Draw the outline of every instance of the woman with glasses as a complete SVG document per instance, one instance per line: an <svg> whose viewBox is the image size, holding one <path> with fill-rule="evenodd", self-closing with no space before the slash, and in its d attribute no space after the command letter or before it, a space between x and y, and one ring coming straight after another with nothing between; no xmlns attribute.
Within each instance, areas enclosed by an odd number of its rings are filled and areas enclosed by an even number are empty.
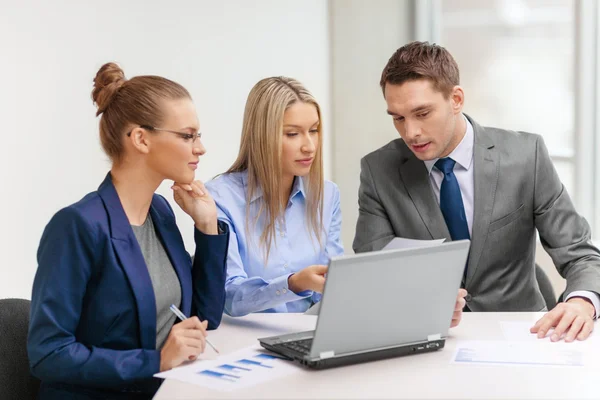
<svg viewBox="0 0 600 400"><path fill-rule="evenodd" d="M240 316L253 312L302 312L321 299L329 258L343 253L340 237L341 219L339 192L335 184L323 179L322 140L322 119L319 105L311 94L296 80L283 77L272 77L259 81L250 92L245 108L240 151L237 159L228 171L206 185L217 203L219 219L230 227L230 235L227 262L226 298L225 312L233 316Z"/></svg>
<svg viewBox="0 0 600 400"><path fill-rule="evenodd" d="M39 399L151 398L161 382L152 375L194 359L204 350L206 330L216 328L221 321L225 296L224 290L228 229L226 224L218 222L215 203L201 182L194 179L199 157L206 152L200 140L199 124L194 105L187 90L177 83L158 76L138 76L126 81L122 70L116 64L108 63L101 67L95 78L92 96L100 116L100 137L103 148L112 161L112 168L97 190L55 214L45 229L38 250L38 267L33 286L28 351L32 374L42 380ZM171 180L174 199L178 206L193 219L196 248L193 262L186 250L171 207L166 199L154 193L164 180ZM169 309L174 304L189 318L180 323Z"/></svg>

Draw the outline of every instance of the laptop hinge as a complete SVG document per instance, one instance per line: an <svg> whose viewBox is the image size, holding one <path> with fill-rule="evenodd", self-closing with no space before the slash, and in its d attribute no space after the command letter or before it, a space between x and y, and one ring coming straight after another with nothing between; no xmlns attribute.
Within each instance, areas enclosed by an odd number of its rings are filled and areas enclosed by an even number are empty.
<svg viewBox="0 0 600 400"><path fill-rule="evenodd" d="M439 334L435 334L429 335L427 336L427 340L430 341L440 340L441 338L441 334L437 333Z"/></svg>
<svg viewBox="0 0 600 400"><path fill-rule="evenodd" d="M319 356L320 359L325 359L334 357L334 351L325 351L320 353Z"/></svg>

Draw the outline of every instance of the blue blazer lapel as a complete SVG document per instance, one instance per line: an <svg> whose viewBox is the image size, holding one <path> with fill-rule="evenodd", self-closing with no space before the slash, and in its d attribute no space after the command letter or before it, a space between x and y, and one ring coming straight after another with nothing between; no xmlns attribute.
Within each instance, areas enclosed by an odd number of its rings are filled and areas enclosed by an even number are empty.
<svg viewBox="0 0 600 400"><path fill-rule="evenodd" d="M182 297L181 311L189 317L191 313L192 279L191 271L192 267L191 260L184 247L180 232L175 222L175 219L172 211L166 200L155 194L150 209L150 213L154 223L155 228L169 258L178 276L181 287Z"/></svg>
<svg viewBox="0 0 600 400"><path fill-rule="evenodd" d="M150 276L138 243L129 222L123 209L109 173L99 188L98 192L105 206L109 220L111 240L116 254L127 277L136 301L140 331L140 342L143 349L156 349L156 308L154 292Z"/></svg>

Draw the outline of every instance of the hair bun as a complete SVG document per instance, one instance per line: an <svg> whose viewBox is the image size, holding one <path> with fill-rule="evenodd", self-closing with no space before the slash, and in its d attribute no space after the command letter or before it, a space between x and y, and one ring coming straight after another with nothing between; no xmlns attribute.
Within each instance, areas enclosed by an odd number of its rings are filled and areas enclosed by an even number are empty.
<svg viewBox="0 0 600 400"><path fill-rule="evenodd" d="M126 79L123 71L116 63L110 62L103 65L98 71L94 79L94 87L92 93L92 98L98 109L96 115L97 116L104 112L114 99L119 89L126 81Z"/></svg>

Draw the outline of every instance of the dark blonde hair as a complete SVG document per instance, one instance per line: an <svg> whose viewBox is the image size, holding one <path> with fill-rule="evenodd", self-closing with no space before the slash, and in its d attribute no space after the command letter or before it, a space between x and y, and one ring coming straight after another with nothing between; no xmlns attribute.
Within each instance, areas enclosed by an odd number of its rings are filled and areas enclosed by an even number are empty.
<svg viewBox="0 0 600 400"><path fill-rule="evenodd" d="M97 107L96 116L102 114L99 125L101 143L104 150L112 161L117 161L123 156L123 137L128 126L132 124L156 126L160 125L163 115L162 100L174 100L191 97L188 91L181 85L168 79L157 76L139 76L126 80L123 70L116 64L111 62L103 65L96 74L92 94L92 98Z"/></svg>
<svg viewBox="0 0 600 400"><path fill-rule="evenodd" d="M453 57L444 47L426 42L421 42L415 41L400 47L391 57L387 63L381 75L380 85L385 94L385 87L386 83L399 85L407 81L422 79L426 79L432 82L434 89L442 93L447 99L453 88L460 83L459 69L457 64Z"/></svg>

